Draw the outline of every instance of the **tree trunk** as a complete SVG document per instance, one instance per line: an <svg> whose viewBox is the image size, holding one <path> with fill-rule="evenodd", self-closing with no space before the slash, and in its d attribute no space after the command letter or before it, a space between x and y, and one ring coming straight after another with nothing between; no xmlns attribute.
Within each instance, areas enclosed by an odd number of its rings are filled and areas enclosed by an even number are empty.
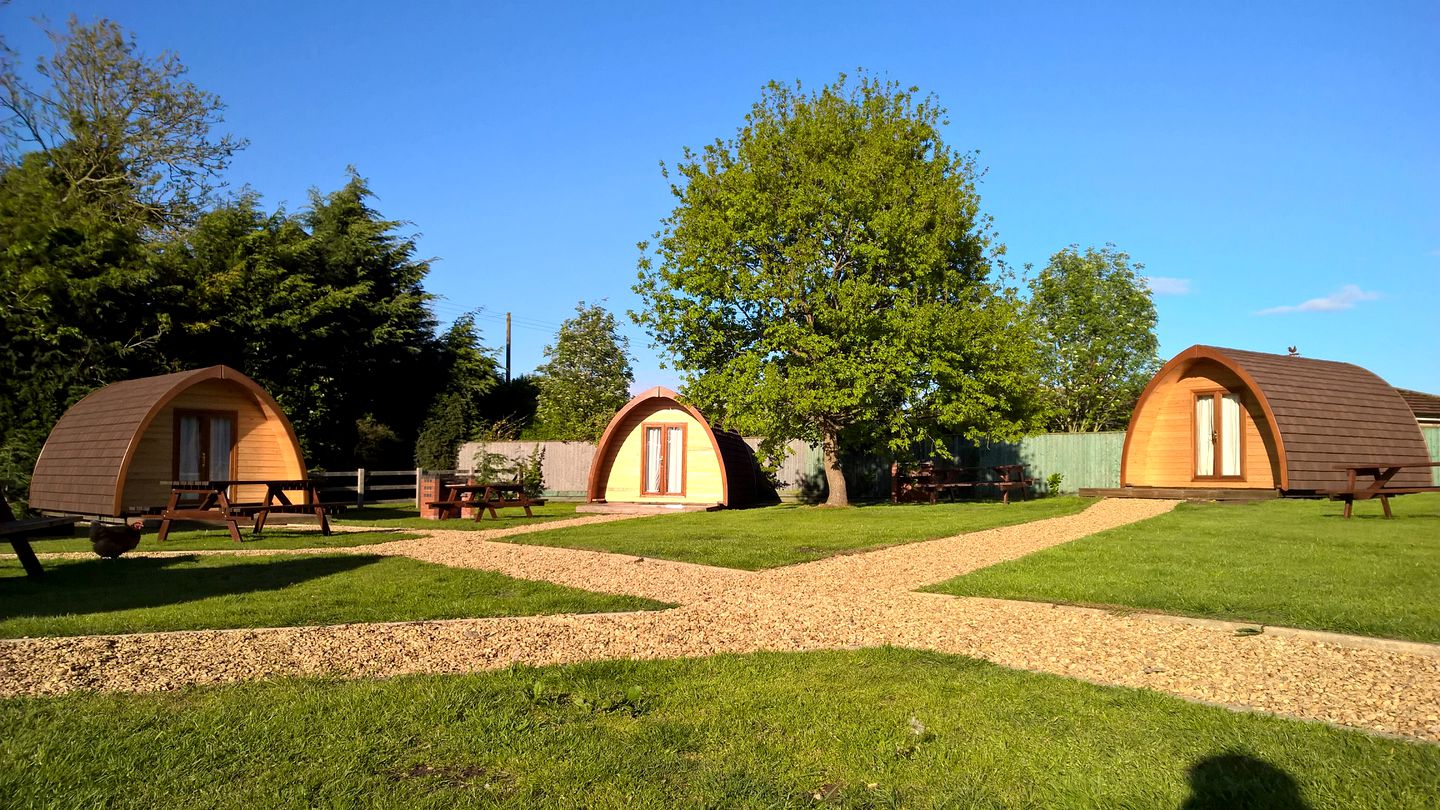
<svg viewBox="0 0 1440 810"><path fill-rule="evenodd" d="M828 488L828 495L825 506L830 507L849 507L848 493L840 459L837 434L833 430L825 429L822 433L823 464Z"/></svg>

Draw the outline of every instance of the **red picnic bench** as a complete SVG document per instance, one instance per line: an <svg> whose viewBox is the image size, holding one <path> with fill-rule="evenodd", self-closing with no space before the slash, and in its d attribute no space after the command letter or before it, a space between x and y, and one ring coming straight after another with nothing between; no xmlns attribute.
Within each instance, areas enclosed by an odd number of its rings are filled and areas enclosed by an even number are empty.
<svg viewBox="0 0 1440 810"><path fill-rule="evenodd" d="M253 526L252 534L257 536L261 534L268 516L272 514L313 514L318 520L323 536L332 534L327 514L347 504L321 502L316 482L308 479L288 479L284 480L214 480L199 482L171 481L172 490L167 505L160 515L161 521L156 542L164 542L174 520L183 520L226 523L233 541L242 542L238 526L242 523ZM261 502L233 503L230 495L242 486L251 487L265 486L266 492ZM286 491L300 491L303 495L300 503L292 502Z"/></svg>
<svg viewBox="0 0 1440 810"><path fill-rule="evenodd" d="M479 521L487 510L493 519L498 519L497 508L523 508L527 517L534 517L530 507L546 505L547 500L542 498L532 498L525 493L523 484L511 482L491 483L471 483L467 481L445 482L441 481L440 486L441 496L439 500L427 502L429 507L438 510L439 519L459 518L467 508L474 510L474 520Z"/></svg>
<svg viewBox="0 0 1440 810"><path fill-rule="evenodd" d="M1343 517L1351 518L1353 503L1357 500L1380 499L1385 518L1392 517L1388 497L1427 492L1440 492L1440 486L1391 485L1391 481L1401 470L1417 468L1432 468L1440 466L1440 461L1428 461L1424 462L1411 460L1400 462L1364 462L1337 466L1335 469L1347 472L1347 482L1345 487L1320 491L1330 500L1343 500L1345 504ZM1371 479L1368 484L1362 485L1356 481L1362 476Z"/></svg>

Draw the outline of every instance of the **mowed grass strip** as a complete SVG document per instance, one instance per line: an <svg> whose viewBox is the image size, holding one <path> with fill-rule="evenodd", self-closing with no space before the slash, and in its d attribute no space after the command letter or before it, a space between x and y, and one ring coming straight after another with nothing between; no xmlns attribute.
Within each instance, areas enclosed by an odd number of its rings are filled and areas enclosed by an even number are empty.
<svg viewBox="0 0 1440 810"><path fill-rule="evenodd" d="M381 681L287 680L202 688L152 695L73 694L62 698L0 700L0 794L10 806L136 807L574 807L619 808L728 807L979 807L1432 808L1440 748L1320 725L1199 705L1147 691L1109 688L929 652L880 650L734 656L673 661L605 662L544 669L521 668L464 676L413 676Z"/></svg>
<svg viewBox="0 0 1440 810"><path fill-rule="evenodd" d="M664 515L610 523L565 528L500 538L496 541L594 550L748 570L756 570L810 561L847 552L939 538L1001 526L1079 513L1094 500L1076 497L1058 497L1005 503L993 502L853 506L841 509L796 505Z"/></svg>
<svg viewBox="0 0 1440 810"><path fill-rule="evenodd" d="M273 525L266 527L258 538L251 534L248 527L241 526L242 542L238 544L233 541L224 525L186 523L178 530L172 530L164 543L158 542L155 526L144 531L136 551L147 552L157 551L232 550L287 550L294 549L354 547L414 538L420 534L395 531L357 532L336 532L327 537L317 530L295 530ZM92 551L88 524L79 524L73 537L36 539L31 542L35 553ZM0 554L12 551L8 545L0 544Z"/></svg>
<svg viewBox="0 0 1440 810"><path fill-rule="evenodd" d="M1360 503L1350 521L1341 517L1342 504L1323 501L1281 500L1243 505L1183 504L1170 513L977 571L926 589L942 593L1131 608L1426 642L1440 641L1440 495L1418 494L1392 500L1393 519L1382 518L1379 503Z"/></svg>
<svg viewBox="0 0 1440 810"><path fill-rule="evenodd" d="M446 567L408 559L357 554L262 556L187 556L156 558L123 557L117 560L46 560L43 578L27 579L17 560L0 560L0 637L53 636L326 624L636 610L664 607L659 603L639 598L599 594L542 582L516 579L492 572Z"/></svg>

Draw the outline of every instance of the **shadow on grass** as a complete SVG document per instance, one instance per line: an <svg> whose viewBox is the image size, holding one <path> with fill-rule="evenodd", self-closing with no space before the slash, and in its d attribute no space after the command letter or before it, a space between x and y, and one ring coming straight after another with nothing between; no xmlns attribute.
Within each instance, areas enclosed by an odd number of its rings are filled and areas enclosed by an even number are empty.
<svg viewBox="0 0 1440 810"><path fill-rule="evenodd" d="M46 567L43 577L33 579L24 576L0 578L0 619L94 614L178 604L213 597L279 590L300 583L364 567L384 559L377 555L346 555L342 557L307 557L195 567L174 567L201 561L198 555L157 558L99 559Z"/></svg>
<svg viewBox="0 0 1440 810"><path fill-rule="evenodd" d="M1181 810L1240 810L1244 808L1264 808L1268 810L1309 810L1294 779L1285 771L1263 760L1241 753L1225 753L1204 758L1192 765L1187 775L1192 793L1181 806Z"/></svg>

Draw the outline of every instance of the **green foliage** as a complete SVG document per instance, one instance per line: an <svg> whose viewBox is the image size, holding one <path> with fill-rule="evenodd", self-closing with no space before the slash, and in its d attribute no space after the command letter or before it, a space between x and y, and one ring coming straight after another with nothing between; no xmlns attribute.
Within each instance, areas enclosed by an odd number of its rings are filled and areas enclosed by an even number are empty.
<svg viewBox="0 0 1440 810"><path fill-rule="evenodd" d="M539 497L543 495L545 487L544 470L544 462L546 451L544 445L537 443L528 456L515 461L515 470L516 480L523 485L525 494L531 497Z"/></svg>
<svg viewBox="0 0 1440 810"><path fill-rule="evenodd" d="M582 301L576 305L576 315L562 323L554 344L545 347L547 362L537 369L538 398L536 435L548 439L568 441L598 441L610 419L630 399L629 390L634 380L628 349L628 339L620 334L615 317L599 305L587 305Z"/></svg>
<svg viewBox="0 0 1440 810"><path fill-rule="evenodd" d="M141 230L187 223L210 200L231 157L246 143L228 134L216 136L210 130L221 122L224 106L217 97L185 80L186 69L175 54L165 52L151 59L140 53L136 41L111 20L102 19L84 26L72 15L64 32L48 31L55 54L35 62L34 73L41 83L30 85L11 59L0 60L0 111L7 113L0 123L0 138L14 161L23 147L35 148L63 180L63 199L97 211L110 222Z"/></svg>
<svg viewBox="0 0 1440 810"><path fill-rule="evenodd" d="M767 439L762 449L772 465L791 438L823 446L832 505L846 502L840 459L844 452L883 448L905 453L921 437L948 432L1010 440L1038 429L1036 350L1014 293L1002 287L992 271L1002 250L978 204L976 159L945 144L940 131L945 114L934 98L865 76L852 85L843 74L836 83L811 93L772 82L733 139L684 153L672 192L678 203L657 234L654 252L643 242L638 286L646 310L633 315L685 376L685 396L728 427Z"/></svg>
<svg viewBox="0 0 1440 810"><path fill-rule="evenodd" d="M1056 472L1048 475L1046 479L1046 494L1052 496L1059 495L1064 478L1062 473Z"/></svg>
<svg viewBox="0 0 1440 810"><path fill-rule="evenodd" d="M513 377L510 381L498 380L490 391L480 399L478 407L482 419L488 422L500 422L516 426L521 437L528 438L539 438L534 435L539 392L536 376L520 374Z"/></svg>
<svg viewBox="0 0 1440 810"><path fill-rule="evenodd" d="M1047 394L1049 429L1064 432L1084 432L1125 428L1137 397L1159 367L1156 314L1151 295L1139 273L1143 267L1113 245L1083 250L1073 245L1054 254L1046 267L1030 283L1030 307L1044 343L1043 383Z"/></svg>
<svg viewBox="0 0 1440 810"><path fill-rule="evenodd" d="M420 468L434 470L454 469L460 445L469 438L474 420L474 413L466 398L460 392L447 392L436 401L422 427L416 442L415 463Z"/></svg>
<svg viewBox="0 0 1440 810"><path fill-rule="evenodd" d="M135 228L115 223L65 196L65 179L42 155L32 154L0 173L0 347L0 377L6 382L0 390L0 489L8 500L22 502L31 468L50 429L66 408L95 388L134 373L155 373L162 365L155 345L170 323L170 315L155 302L166 294L166 283L155 274L152 251Z"/></svg>

